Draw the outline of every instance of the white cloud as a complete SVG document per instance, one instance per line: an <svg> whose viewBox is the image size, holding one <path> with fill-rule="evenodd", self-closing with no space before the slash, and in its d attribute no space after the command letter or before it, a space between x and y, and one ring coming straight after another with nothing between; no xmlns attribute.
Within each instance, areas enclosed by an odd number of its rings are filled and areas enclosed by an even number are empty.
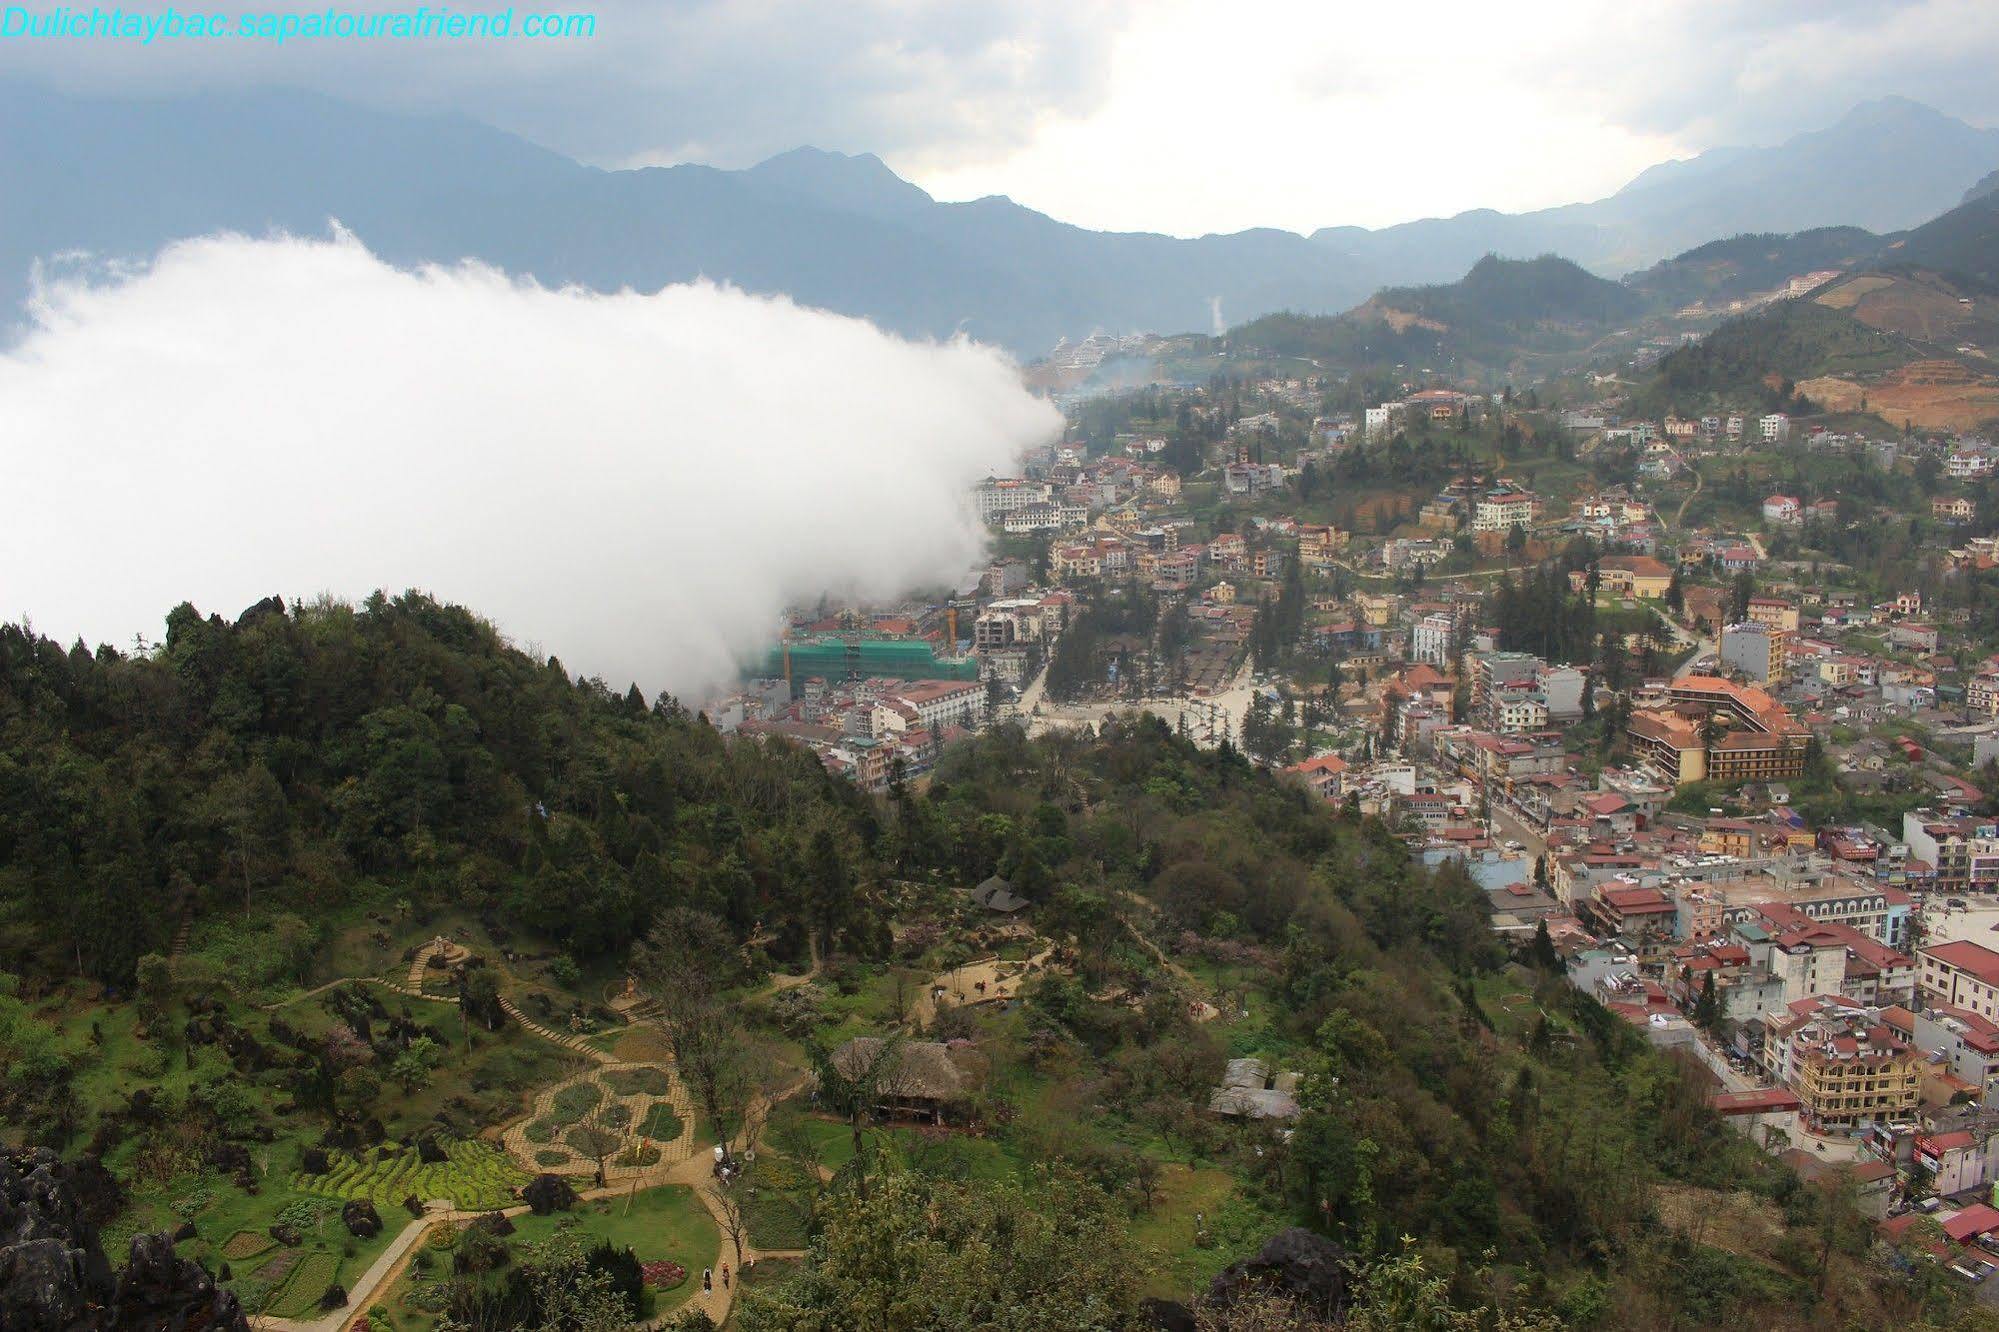
<svg viewBox="0 0 1999 1332"><path fill-rule="evenodd" d="M1060 427L1057 413L1022 389L1011 363L984 346L903 342L865 323L705 284L610 296L544 289L475 265L404 272L384 264L355 241L221 237L174 245L141 273L45 286L24 337L0 356L0 473L8 478L9 519L0 526L0 616L31 616L42 632L126 644L182 599L230 615L267 594L357 596L415 586L468 605L580 670L689 694L718 682L769 639L784 604L829 590L885 595L962 572L983 548L966 487Z"/></svg>
<svg viewBox="0 0 1999 1332"><path fill-rule="evenodd" d="M991 154L1024 141L1040 117L1086 112L1100 94L1105 51L1135 6L1132 0L1015 0L991 4L941 0L606 0L566 4L513 4L517 22L530 13L590 13L596 18L594 37L560 40L297 40L281 45L247 40L131 42L0 40L0 71L45 81L69 91L119 95L288 85L395 109L458 111L598 166L692 161L736 168L806 143L833 150L890 152L948 142L969 153ZM255 8L317 15L324 0L281 0ZM460 15L504 10L506 0L463 0L447 7ZM406 12L414 6L396 0L361 0L345 10Z"/></svg>
<svg viewBox="0 0 1999 1332"><path fill-rule="evenodd" d="M1094 227L1197 233L1268 225L1303 231L1331 225L1379 225L1477 208L1517 211L1602 198L1654 163L1723 145L1770 144L1829 123L1857 102L1899 92L1980 124L1999 120L1999 5L1980 0L1727 0L1635 5L1586 0L1436 0L1425 4L1327 5L1320 0L1155 0L1115 37L1104 93L1082 110L1041 119L1026 143L990 151L942 142L885 157L942 198L1002 193L1063 219Z"/></svg>

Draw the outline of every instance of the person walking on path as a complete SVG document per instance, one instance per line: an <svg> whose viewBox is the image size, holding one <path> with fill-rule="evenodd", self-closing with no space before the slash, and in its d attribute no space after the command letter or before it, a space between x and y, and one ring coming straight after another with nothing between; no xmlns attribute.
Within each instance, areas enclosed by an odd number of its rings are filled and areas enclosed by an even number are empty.
<svg viewBox="0 0 1999 1332"><path fill-rule="evenodd" d="M724 1290L728 1289L730 1285L730 1269L728 1264L724 1262L721 1268L721 1279Z"/></svg>
<svg viewBox="0 0 1999 1332"><path fill-rule="evenodd" d="M713 1292L713 1269L704 1268L702 1289L705 1295Z"/></svg>

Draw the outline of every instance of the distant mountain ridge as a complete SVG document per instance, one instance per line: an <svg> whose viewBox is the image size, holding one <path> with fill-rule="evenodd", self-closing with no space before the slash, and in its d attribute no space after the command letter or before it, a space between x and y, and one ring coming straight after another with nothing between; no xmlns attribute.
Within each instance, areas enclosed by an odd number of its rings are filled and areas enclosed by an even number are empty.
<svg viewBox="0 0 1999 1332"><path fill-rule="evenodd" d="M1621 276L1719 237L1758 233L1794 233L1837 225L1884 233L1912 226L1963 201L1966 186L1999 166L1999 129L1977 129L1906 98L1890 97L1858 105L1833 126L1799 135L1771 148L1723 148L1649 168L1609 198L1515 215L1474 212L1366 233L1349 228L1321 230L1313 239L1347 252L1354 246L1420 247L1429 260L1456 259L1451 273L1461 272L1483 254L1558 253L1603 276Z"/></svg>
<svg viewBox="0 0 1999 1332"><path fill-rule="evenodd" d="M37 129L0 138L0 309L15 310L34 261L76 249L114 258L143 257L172 239L224 229L322 234L335 218L392 262L483 260L545 282L646 289L703 275L873 320L903 334L946 337L960 330L1028 355L1089 331L1207 329L1216 301L1231 321L1284 309L1320 313L1349 309L1380 288L1452 281L1486 256L1562 255L1600 276L1617 276L1721 235L1844 224L1895 231L1942 212L1999 163L1999 136L1898 98L1857 108L1837 124L1768 149L1725 149L1650 169L1609 199L1512 216L1483 210L1380 229L1327 228L1306 237L1269 228L1195 238L1087 231L998 197L942 204L874 158L798 149L739 172L698 166L601 171L469 120L381 112L292 91L200 95L156 102L74 98L18 83L0 87L0 121Z"/></svg>
<svg viewBox="0 0 1999 1332"><path fill-rule="evenodd" d="M1641 408L1681 410L1769 394L1767 405L1777 405L1787 382L1817 406L1833 411L1870 413L1889 425L1944 430L1990 429L1999 422L1999 194L1984 194L1906 232L1872 239L1872 249L1842 274L1798 299L1777 302L1751 315L1725 323L1699 342L1666 355L1638 393ZM1802 241L1818 256L1830 254L1825 238L1738 238L1758 249Z"/></svg>

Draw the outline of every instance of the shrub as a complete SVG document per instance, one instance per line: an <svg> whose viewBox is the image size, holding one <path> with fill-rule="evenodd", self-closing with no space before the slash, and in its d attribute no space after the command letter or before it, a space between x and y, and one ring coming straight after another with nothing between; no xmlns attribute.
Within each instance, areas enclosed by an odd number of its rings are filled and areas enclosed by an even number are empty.
<svg viewBox="0 0 1999 1332"><path fill-rule="evenodd" d="M566 1164L571 1159L568 1152L556 1149L543 1149L535 1152L534 1157L536 1164L547 1167L553 1167Z"/></svg>
<svg viewBox="0 0 1999 1332"><path fill-rule="evenodd" d="M564 1178L551 1174L543 1174L535 1178L523 1191L523 1197L536 1215L545 1215L558 1210L567 1211L579 1201L575 1190Z"/></svg>
<svg viewBox="0 0 1999 1332"><path fill-rule="evenodd" d="M497 1269L510 1261L511 1251L504 1241L484 1230L474 1228L467 1231L454 1254L453 1265L454 1272L460 1275L476 1275Z"/></svg>
<svg viewBox="0 0 1999 1332"><path fill-rule="evenodd" d="M556 1127L552 1121L545 1119L538 1119L528 1124L523 1131L523 1135L530 1143L543 1144L553 1141L555 1135Z"/></svg>

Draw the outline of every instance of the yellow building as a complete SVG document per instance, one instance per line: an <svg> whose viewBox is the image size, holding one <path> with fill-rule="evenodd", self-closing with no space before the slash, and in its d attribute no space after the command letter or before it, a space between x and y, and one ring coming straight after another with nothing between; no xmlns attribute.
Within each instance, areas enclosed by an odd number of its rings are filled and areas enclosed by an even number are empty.
<svg viewBox="0 0 1999 1332"><path fill-rule="evenodd" d="M1800 1056L1795 1088L1809 1120L1822 1127L1853 1127L1867 1121L1885 1121L1912 1118L1919 1102L1919 1074L1924 1060L1918 1052L1895 1041L1876 1043L1857 1036L1837 1036Z"/></svg>
<svg viewBox="0 0 1999 1332"><path fill-rule="evenodd" d="M1707 752L1700 725L1669 710L1645 709L1632 711L1627 727L1627 735L1633 746L1648 763L1676 786L1705 781Z"/></svg>
<svg viewBox="0 0 1999 1332"><path fill-rule="evenodd" d="M1800 613L1796 606L1779 598L1750 598L1747 610L1747 619L1752 622L1769 626L1773 628L1796 632L1800 626Z"/></svg>
<svg viewBox="0 0 1999 1332"><path fill-rule="evenodd" d="M1598 562L1599 584L1601 589L1614 595L1653 599L1664 598L1669 588L1672 576L1672 568L1655 557L1643 555L1607 556Z"/></svg>
<svg viewBox="0 0 1999 1332"><path fill-rule="evenodd" d="M1706 780L1729 783L1784 780L1802 776L1810 731L1798 722L1767 692L1713 677L1692 675L1670 684L1670 707L1634 710L1626 733L1636 751L1654 768L1677 785Z"/></svg>
<svg viewBox="0 0 1999 1332"><path fill-rule="evenodd" d="M1879 1019L1879 1014L1840 994L1819 994L1796 1001L1766 1017L1765 1061L1771 1073L1800 1097L1804 1119L1815 1128L1852 1128L1864 1122L1903 1120L1913 1116L1918 1105L1924 1056Z"/></svg>

